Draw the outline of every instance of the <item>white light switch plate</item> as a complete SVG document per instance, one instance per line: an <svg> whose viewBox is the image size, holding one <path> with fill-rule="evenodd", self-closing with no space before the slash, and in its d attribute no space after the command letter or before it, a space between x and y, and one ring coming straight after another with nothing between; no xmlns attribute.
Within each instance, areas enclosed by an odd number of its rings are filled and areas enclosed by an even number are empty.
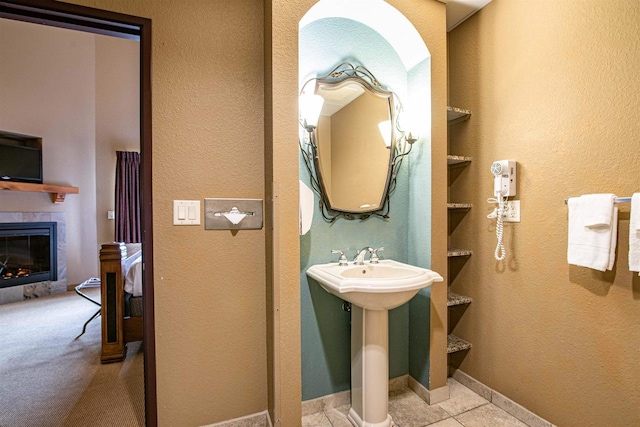
<svg viewBox="0 0 640 427"><path fill-rule="evenodd" d="M200 200L174 200L173 213L173 225L200 225Z"/></svg>

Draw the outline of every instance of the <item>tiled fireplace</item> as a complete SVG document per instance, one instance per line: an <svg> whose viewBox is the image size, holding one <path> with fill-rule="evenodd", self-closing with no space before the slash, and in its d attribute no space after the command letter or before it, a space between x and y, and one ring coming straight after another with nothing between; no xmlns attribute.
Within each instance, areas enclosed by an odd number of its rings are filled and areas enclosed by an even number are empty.
<svg viewBox="0 0 640 427"><path fill-rule="evenodd" d="M66 238L65 213L46 213L0 212L0 304L35 298L66 291Z"/></svg>

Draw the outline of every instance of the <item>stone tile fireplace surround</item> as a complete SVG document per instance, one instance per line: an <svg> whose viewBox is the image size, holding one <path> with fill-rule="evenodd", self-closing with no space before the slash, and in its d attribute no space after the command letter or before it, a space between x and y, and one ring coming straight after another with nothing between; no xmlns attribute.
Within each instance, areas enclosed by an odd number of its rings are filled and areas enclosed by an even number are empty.
<svg viewBox="0 0 640 427"><path fill-rule="evenodd" d="M0 223L39 222L57 222L57 265L58 271L57 273L58 281L46 281L0 289L0 304L4 304L29 299L36 298L52 294L65 292L67 288L66 244L66 224L64 212L0 212Z"/></svg>

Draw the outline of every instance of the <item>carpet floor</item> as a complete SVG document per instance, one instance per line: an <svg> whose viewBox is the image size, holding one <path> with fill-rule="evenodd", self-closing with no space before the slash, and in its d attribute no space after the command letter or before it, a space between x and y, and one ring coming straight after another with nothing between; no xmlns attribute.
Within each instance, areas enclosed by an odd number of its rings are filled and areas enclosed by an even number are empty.
<svg viewBox="0 0 640 427"><path fill-rule="evenodd" d="M144 426L143 343L129 343L126 361L104 365L100 364L101 330L99 317L90 323L85 334L76 339L85 321L99 308L71 291L47 297L0 305L0 427L117 426ZM95 299L99 300L99 289L88 289L86 293Z"/></svg>

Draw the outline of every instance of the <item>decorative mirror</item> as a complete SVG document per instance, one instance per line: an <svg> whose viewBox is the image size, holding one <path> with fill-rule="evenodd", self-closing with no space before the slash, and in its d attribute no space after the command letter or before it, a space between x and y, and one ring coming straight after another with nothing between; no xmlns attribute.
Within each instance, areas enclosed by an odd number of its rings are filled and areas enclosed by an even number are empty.
<svg viewBox="0 0 640 427"><path fill-rule="evenodd" d="M403 159L411 150L412 144L417 140L410 133L406 136L399 123L402 106L396 94L381 85L371 72L364 67L344 62L324 76L307 80L301 89L300 98L300 123L302 127L300 145L304 161L310 173L312 186L320 197L320 209L324 218L331 223L342 215L347 219L365 219L372 215L389 218L389 198L395 187L397 174Z"/></svg>

